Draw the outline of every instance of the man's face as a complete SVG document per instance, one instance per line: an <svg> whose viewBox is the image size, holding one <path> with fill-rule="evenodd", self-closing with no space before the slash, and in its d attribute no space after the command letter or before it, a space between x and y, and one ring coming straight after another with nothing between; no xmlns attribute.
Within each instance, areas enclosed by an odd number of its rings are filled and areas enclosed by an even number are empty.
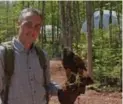
<svg viewBox="0 0 123 104"><path fill-rule="evenodd" d="M40 29L42 21L40 16L30 12L26 12L28 13L25 13L24 17L19 23L19 28L20 26L19 30L19 34L20 34L22 39L25 43L27 47L31 45L37 38L40 32Z"/></svg>

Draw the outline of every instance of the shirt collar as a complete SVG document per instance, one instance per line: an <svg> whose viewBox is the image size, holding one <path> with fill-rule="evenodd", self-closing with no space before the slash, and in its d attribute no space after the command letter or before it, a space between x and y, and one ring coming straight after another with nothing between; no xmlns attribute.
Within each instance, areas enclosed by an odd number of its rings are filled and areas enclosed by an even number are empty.
<svg viewBox="0 0 123 104"><path fill-rule="evenodd" d="M16 50L20 52L28 52L32 50L33 49L33 45L32 48L30 50L26 49L22 43L16 38L12 38L14 39L12 40L15 50Z"/></svg>

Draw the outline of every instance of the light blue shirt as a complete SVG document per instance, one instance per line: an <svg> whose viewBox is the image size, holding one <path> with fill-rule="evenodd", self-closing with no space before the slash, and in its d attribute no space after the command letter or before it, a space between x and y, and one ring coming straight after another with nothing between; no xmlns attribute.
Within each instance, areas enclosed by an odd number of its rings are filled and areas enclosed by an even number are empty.
<svg viewBox="0 0 123 104"><path fill-rule="evenodd" d="M14 74L12 75L11 82L8 99L8 104L46 104L46 97L45 99L46 92L44 87L44 83L43 70L41 66L40 68L40 65L38 57L36 53L35 48L30 49L29 51L25 49L23 45L17 39L13 39L13 42L12 40L14 47L15 59ZM60 86L55 83L51 83L50 78L49 64L48 57L47 59L47 63L48 67L46 71L46 76L48 85L48 89L51 95L57 95L57 92L60 87ZM4 60L3 56L4 52L4 47L0 46L0 93L5 86L3 80L2 80L4 76ZM45 56L47 57L47 55Z"/></svg>

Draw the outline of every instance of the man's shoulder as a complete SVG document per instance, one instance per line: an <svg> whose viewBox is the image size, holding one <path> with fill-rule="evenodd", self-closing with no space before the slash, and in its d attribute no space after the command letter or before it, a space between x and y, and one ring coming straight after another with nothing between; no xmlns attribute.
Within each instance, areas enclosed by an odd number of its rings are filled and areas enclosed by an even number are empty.
<svg viewBox="0 0 123 104"><path fill-rule="evenodd" d="M2 42L0 45L0 58L4 56L3 55L5 52L5 45L7 47L11 47L12 42L10 41L5 41L7 42Z"/></svg>
<svg viewBox="0 0 123 104"><path fill-rule="evenodd" d="M5 49L5 47L4 46L0 44L0 51L4 51Z"/></svg>
<svg viewBox="0 0 123 104"><path fill-rule="evenodd" d="M42 48L37 45L35 45L37 53L39 53L37 55L45 60L46 63L49 59L48 55L45 49Z"/></svg>
<svg viewBox="0 0 123 104"><path fill-rule="evenodd" d="M47 61L48 55L48 53L46 52L47 51L41 48L41 50L43 54Z"/></svg>
<svg viewBox="0 0 123 104"><path fill-rule="evenodd" d="M12 46L13 42L11 41L5 41L7 42L3 42L0 44L4 47L7 46L5 47Z"/></svg>
<svg viewBox="0 0 123 104"><path fill-rule="evenodd" d="M42 50L42 51L46 57L48 55L46 51L43 49Z"/></svg>
<svg viewBox="0 0 123 104"><path fill-rule="evenodd" d="M37 52L38 50L41 55L43 54L45 57L47 55L46 51L37 44L34 45L34 46Z"/></svg>
<svg viewBox="0 0 123 104"><path fill-rule="evenodd" d="M5 51L5 47L4 46L0 44L0 59L4 60L3 59L3 58Z"/></svg>
<svg viewBox="0 0 123 104"><path fill-rule="evenodd" d="M2 51L3 53L5 50L5 48L3 44L5 43L1 43L0 46L0 55Z"/></svg>

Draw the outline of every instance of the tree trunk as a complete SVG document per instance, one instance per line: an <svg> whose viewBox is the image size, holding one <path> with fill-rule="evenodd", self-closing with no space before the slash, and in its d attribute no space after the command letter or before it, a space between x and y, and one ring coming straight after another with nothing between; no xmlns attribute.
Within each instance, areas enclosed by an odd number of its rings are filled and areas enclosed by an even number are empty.
<svg viewBox="0 0 123 104"><path fill-rule="evenodd" d="M103 1L100 1L100 15L99 28L102 29L103 29Z"/></svg>
<svg viewBox="0 0 123 104"><path fill-rule="evenodd" d="M43 15L43 23L42 23L41 35L39 35L39 40L40 40L43 48L44 39L46 39L46 37L45 37L45 1L42 1L42 15ZM46 40L45 41L46 41Z"/></svg>
<svg viewBox="0 0 123 104"><path fill-rule="evenodd" d="M38 3L38 7L39 11L40 9L41 4L40 6L41 2L41 1L36 2Z"/></svg>
<svg viewBox="0 0 123 104"><path fill-rule="evenodd" d="M91 77L92 77L92 21L91 23L92 18L92 14L93 14L91 10L92 10L92 1L86 1L86 9L87 23L87 29L88 35L87 33L88 47L88 57L87 55L88 60L88 64L87 67L88 65L88 70Z"/></svg>
<svg viewBox="0 0 123 104"><path fill-rule="evenodd" d="M55 49L57 46L55 48L54 44L55 46L54 42L55 44L55 40L54 27L54 5L52 1L51 2L51 7L52 19L52 54L53 52L52 56L53 58L56 52L55 53Z"/></svg>
<svg viewBox="0 0 123 104"><path fill-rule="evenodd" d="M54 11L54 6L52 0L51 2L51 7L52 19L52 43L54 43L54 13L53 15Z"/></svg>
<svg viewBox="0 0 123 104"><path fill-rule="evenodd" d="M67 47L67 43L66 38L67 40L66 27L66 21L65 16L66 18L65 11L65 1L59 1L59 6L60 14L60 18L61 22L60 20L61 24L61 30L62 44L62 48Z"/></svg>
<svg viewBox="0 0 123 104"><path fill-rule="evenodd" d="M103 37L103 1L100 1L100 19L99 24L100 34L102 38L102 40L104 40ZM104 44L102 41L101 45L102 43L101 47L102 49Z"/></svg>
<svg viewBox="0 0 123 104"><path fill-rule="evenodd" d="M110 42L109 40L110 44L109 42L111 48L112 46L112 2L110 2L110 11L109 24L109 38Z"/></svg>
<svg viewBox="0 0 123 104"><path fill-rule="evenodd" d="M27 6L29 9L30 5L30 2L28 0L27 2Z"/></svg>
<svg viewBox="0 0 123 104"><path fill-rule="evenodd" d="M73 21L72 19L73 23L73 33L72 31L74 38L75 36L75 40L74 41L76 44L75 48L76 48L78 54L78 46L80 38L81 22L80 17L79 11L80 13L79 2L80 1L73 1Z"/></svg>
<svg viewBox="0 0 123 104"><path fill-rule="evenodd" d="M71 30L73 30L72 17L71 13L72 9L71 11L72 8L71 7L72 1L66 1L66 13L67 25L66 23L67 27L67 31L66 29L67 35L67 40L66 38L67 44L67 45L72 51L72 43L73 35L73 31Z"/></svg>
<svg viewBox="0 0 123 104"><path fill-rule="evenodd" d="M61 36L60 35L62 34L59 34L59 17L57 20L57 38L60 42L60 38ZM59 4L58 6L57 17L61 16L59 14Z"/></svg>
<svg viewBox="0 0 123 104"><path fill-rule="evenodd" d="M8 23L9 11L9 1L6 1L6 27L7 29L6 34L8 34Z"/></svg>
<svg viewBox="0 0 123 104"><path fill-rule="evenodd" d="M122 28L120 26L120 22L121 22L120 19L119 6L118 4L117 9L117 18L119 31L118 36L117 43L120 45L118 45L121 49L122 45ZM122 24L123 23L121 23L121 24Z"/></svg>
<svg viewBox="0 0 123 104"><path fill-rule="evenodd" d="M21 7L23 10L25 6L25 2L23 1L21 1Z"/></svg>

